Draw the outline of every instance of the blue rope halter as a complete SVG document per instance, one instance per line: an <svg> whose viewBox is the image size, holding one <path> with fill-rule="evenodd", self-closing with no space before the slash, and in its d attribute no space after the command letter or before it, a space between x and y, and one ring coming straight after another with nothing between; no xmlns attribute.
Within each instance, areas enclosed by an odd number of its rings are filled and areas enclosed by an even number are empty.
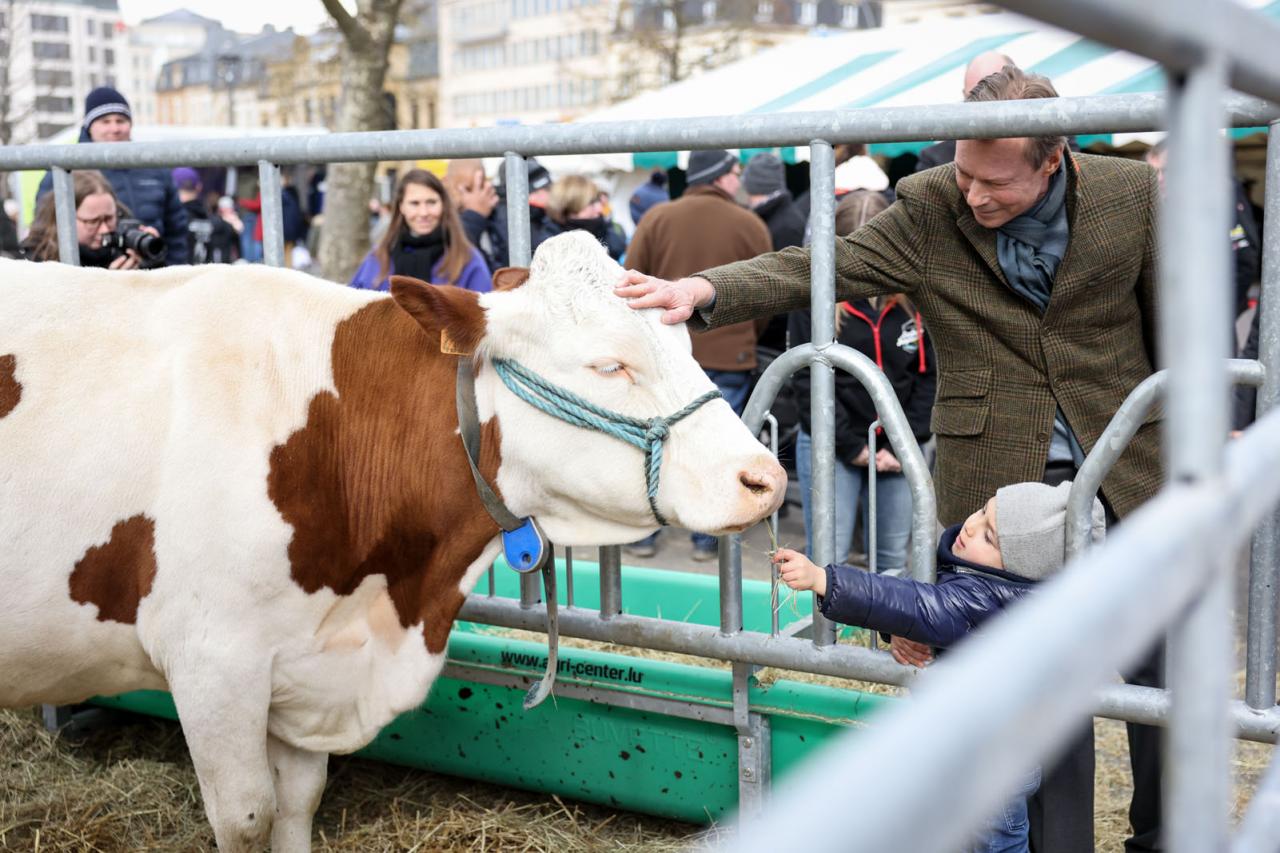
<svg viewBox="0 0 1280 853"><path fill-rule="evenodd" d="M723 397L719 390L709 391L670 416L642 419L620 414L596 405L572 392L553 384L514 361L495 358L492 363L498 375L512 393L536 408L572 425L605 433L644 451L649 506L659 525L668 526L668 522L658 509L656 502L664 443L673 425L691 414L707 402Z"/></svg>

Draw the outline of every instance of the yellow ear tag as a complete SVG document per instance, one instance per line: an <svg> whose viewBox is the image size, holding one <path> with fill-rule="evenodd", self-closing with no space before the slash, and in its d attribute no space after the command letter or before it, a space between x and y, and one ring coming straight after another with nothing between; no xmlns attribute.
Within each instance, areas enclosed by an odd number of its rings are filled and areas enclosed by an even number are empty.
<svg viewBox="0 0 1280 853"><path fill-rule="evenodd" d="M441 330L441 351L443 354L464 356L473 354L472 352L461 347L450 336L447 330Z"/></svg>

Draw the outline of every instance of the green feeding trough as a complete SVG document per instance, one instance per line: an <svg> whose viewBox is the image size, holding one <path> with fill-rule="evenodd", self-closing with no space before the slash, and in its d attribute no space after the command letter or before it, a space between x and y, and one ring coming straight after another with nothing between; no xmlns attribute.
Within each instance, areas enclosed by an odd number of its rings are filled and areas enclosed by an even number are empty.
<svg viewBox="0 0 1280 853"><path fill-rule="evenodd" d="M739 737L732 723L732 673L728 670L561 646L555 698L526 713L520 706L527 686L540 677L546 656L546 644L516 639L500 628L459 622L449 639L447 668L422 707L397 718L359 756L696 823L719 820L736 809L739 795ZM769 720L772 775L783 775L830 736L860 723L892 697L784 680L761 686L752 679L749 690L750 711ZM718 623L718 578L664 570L623 567L624 606L627 613L712 625ZM177 717L168 693L136 692L97 701L106 706L172 718ZM745 629L769 631L769 583L743 581ZM574 561L575 605L598 608L598 566ZM497 595L518 599L519 577L499 562L494 580ZM782 609L783 625L810 610L809 594ZM558 565L563 607L564 563ZM476 586L479 593L489 590L487 576Z"/></svg>

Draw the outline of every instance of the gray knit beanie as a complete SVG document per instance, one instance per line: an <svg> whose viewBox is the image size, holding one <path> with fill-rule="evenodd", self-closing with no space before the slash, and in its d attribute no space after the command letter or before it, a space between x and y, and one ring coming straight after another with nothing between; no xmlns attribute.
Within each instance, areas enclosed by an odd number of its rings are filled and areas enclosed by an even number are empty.
<svg viewBox="0 0 1280 853"><path fill-rule="evenodd" d="M785 176L783 162L776 156L767 152L763 152L750 159L743 170L742 181L745 191L751 195L769 195L785 188Z"/></svg>
<svg viewBox="0 0 1280 853"><path fill-rule="evenodd" d="M686 183L690 186L709 183L729 172L738 158L722 148L712 150L699 150L691 152L686 173Z"/></svg>
<svg viewBox="0 0 1280 853"><path fill-rule="evenodd" d="M1065 563L1066 510L1071 481L1054 486L1033 482L1026 482L1004 487L996 491L996 533L1005 570L1033 580L1040 580L1058 571ZM1091 541L1097 543L1103 541L1106 525L1105 511L1100 501L1095 497L1092 509Z"/></svg>

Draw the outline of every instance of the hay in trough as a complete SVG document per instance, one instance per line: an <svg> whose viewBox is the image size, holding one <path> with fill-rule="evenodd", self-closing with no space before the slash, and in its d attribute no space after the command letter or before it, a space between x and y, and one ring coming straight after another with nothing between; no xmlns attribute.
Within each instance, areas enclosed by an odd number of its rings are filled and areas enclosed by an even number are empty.
<svg viewBox="0 0 1280 853"><path fill-rule="evenodd" d="M195 776L179 726L167 721L125 715L75 745L45 732L37 716L31 711L0 711L0 850L37 850L48 853L148 851L179 853L213 849L213 836L203 811ZM705 830L665 819L653 818L356 758L333 757L328 783L315 823L315 850L354 853L386 851L517 851L571 853L582 851L682 851L692 848Z"/></svg>

